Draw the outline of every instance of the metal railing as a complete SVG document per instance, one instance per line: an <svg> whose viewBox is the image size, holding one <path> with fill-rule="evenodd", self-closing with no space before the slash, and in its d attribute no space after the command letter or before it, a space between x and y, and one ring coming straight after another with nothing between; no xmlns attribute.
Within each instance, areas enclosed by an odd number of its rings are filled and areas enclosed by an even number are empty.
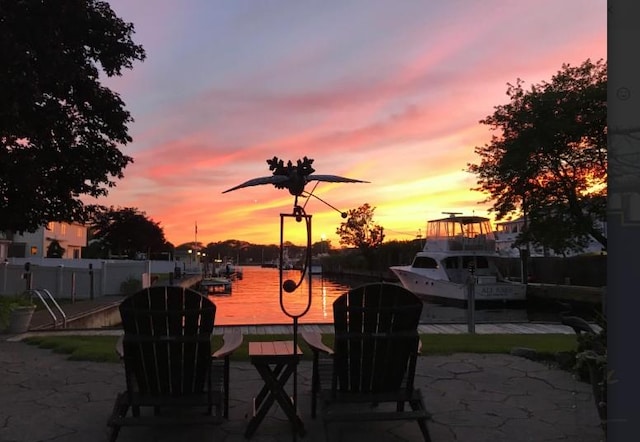
<svg viewBox="0 0 640 442"><path fill-rule="evenodd" d="M53 320L54 328L58 326L58 318L49 304L46 298L48 298L53 304L61 316L62 323L62 327L66 329L67 323L67 319L66 315L63 310L48 289L31 289L27 292L31 295L35 294L40 300L51 316Z"/></svg>

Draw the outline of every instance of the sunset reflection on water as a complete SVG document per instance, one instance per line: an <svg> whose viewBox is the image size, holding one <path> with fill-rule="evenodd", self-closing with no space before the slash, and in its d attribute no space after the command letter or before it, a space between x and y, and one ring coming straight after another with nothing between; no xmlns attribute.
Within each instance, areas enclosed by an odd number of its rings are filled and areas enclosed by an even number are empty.
<svg viewBox="0 0 640 442"><path fill-rule="evenodd" d="M232 282L232 295L210 297L216 305L217 309L215 321L216 325L242 325L291 324L293 320L281 310L279 294L279 269L248 266L243 268L243 279ZM348 285L324 278L319 275L312 275L312 300L310 309L304 316L299 319L299 323L332 323L332 305L335 299L343 293L350 289ZM297 290L292 293L283 293L284 305L291 314L295 315L299 314L306 308L308 299L308 277L303 282ZM300 278L301 272L294 270L284 272L284 279L291 279L297 282Z"/></svg>
<svg viewBox="0 0 640 442"><path fill-rule="evenodd" d="M243 268L244 278L233 282L231 295L215 296L210 297L217 306L215 325L291 325L293 320L281 311L279 299L279 273L278 269L250 266ZM363 282L324 278L319 275L312 275L312 300L309 312L299 319L299 323L329 324L333 323L332 308L334 300L353 286L348 284L362 284ZM543 313L520 308L476 309L475 318L477 323L524 322L531 320L556 320ZM466 309L424 301L424 306L420 321L424 324L452 323L465 324L468 319ZM285 307L293 314L298 314L306 308L308 297L308 281L306 277L300 287L294 293L284 293ZM284 279L291 279L298 283L302 272L296 270L284 271Z"/></svg>

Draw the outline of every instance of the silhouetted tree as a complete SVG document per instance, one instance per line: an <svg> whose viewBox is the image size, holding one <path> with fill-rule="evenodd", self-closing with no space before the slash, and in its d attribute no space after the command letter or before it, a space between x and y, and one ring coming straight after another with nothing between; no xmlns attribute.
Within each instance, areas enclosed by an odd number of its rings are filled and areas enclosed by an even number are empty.
<svg viewBox="0 0 640 442"><path fill-rule="evenodd" d="M510 100L508 104L496 106L493 114L480 121L496 132L490 143L474 149L481 158L480 164L468 164L468 171L478 176L478 189L489 195L486 201L491 201L498 220L513 214L525 215L525 229L518 239L519 243L531 242L561 253L568 249L580 250L591 235L606 248L607 241L597 222L605 219L607 167L607 67L604 61L593 62L587 60L576 68L567 64L548 82L533 85L525 91L522 80L518 79L515 85L508 83L507 94Z"/></svg>
<svg viewBox="0 0 640 442"><path fill-rule="evenodd" d="M312 254L316 255L320 254L324 254L329 252L331 248L331 240L325 239L325 240L317 242L312 243Z"/></svg>
<svg viewBox="0 0 640 442"><path fill-rule="evenodd" d="M367 261L369 268L373 267L374 250L382 244L384 237L384 231L383 227L374 223L373 216L375 211L375 207L371 207L367 202L356 209L350 209L347 213L347 218L345 222L342 222L336 231L340 238L340 244L344 246L352 246L358 248Z"/></svg>
<svg viewBox="0 0 640 442"><path fill-rule="evenodd" d="M132 41L133 25L117 17L107 2L92 0L0 0L0 45L2 52L2 67L0 71L0 231L33 231L51 221L86 221L93 206L84 204L80 197L86 195L93 197L106 196L108 188L115 186L115 180L123 177L122 170L134 159L123 154L117 147L131 141L127 125L133 119L118 95L101 84L100 74L110 77L121 74L123 68L131 68L134 60L142 60L146 57L143 48Z"/></svg>
<svg viewBox="0 0 640 442"><path fill-rule="evenodd" d="M130 259L134 259L137 253L151 253L168 252L173 250L173 245L166 241L163 230L158 223L148 218L145 213L135 208L122 208L116 209L111 208L95 215L91 230L92 239L101 244L101 249L112 255L125 255Z"/></svg>
<svg viewBox="0 0 640 442"><path fill-rule="evenodd" d="M65 250L60 244L58 240L52 240L47 248L46 257L49 258L62 258L64 255Z"/></svg>

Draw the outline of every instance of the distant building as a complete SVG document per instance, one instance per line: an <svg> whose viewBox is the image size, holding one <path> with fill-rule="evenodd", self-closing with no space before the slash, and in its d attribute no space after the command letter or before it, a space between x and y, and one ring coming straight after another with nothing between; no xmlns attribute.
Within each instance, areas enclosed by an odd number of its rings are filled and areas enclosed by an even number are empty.
<svg viewBox="0 0 640 442"><path fill-rule="evenodd" d="M57 241L64 250L62 258L69 259L78 259L82 258L81 253L82 248L87 246L87 227L81 224L73 223L55 222L51 222L32 233L26 232L22 234L14 234L10 239L8 235L0 234L0 258L13 257L35 257L42 258L46 257L48 248L53 241ZM3 242L6 242L6 250L3 246ZM3 250L7 256L2 256ZM4 241L1 237L5 236Z"/></svg>
<svg viewBox="0 0 640 442"><path fill-rule="evenodd" d="M508 221L496 223L496 229L494 233L496 241L496 247L497 251L501 256L510 257L520 257L519 249L512 247L517 237L524 227L524 218L521 217L516 219ZM590 235L589 242L582 252L578 253L568 251L564 256L574 256L580 254L598 253L602 251L602 245ZM563 256L555 253L548 249L546 250L541 247L535 247L530 244L530 256L534 257L549 256ZM606 237L606 223L602 223L601 227Z"/></svg>

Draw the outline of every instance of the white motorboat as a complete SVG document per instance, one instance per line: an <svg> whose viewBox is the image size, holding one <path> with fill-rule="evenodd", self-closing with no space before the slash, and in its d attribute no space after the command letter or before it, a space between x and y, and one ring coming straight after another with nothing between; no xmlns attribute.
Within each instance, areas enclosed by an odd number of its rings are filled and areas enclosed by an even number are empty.
<svg viewBox="0 0 640 442"><path fill-rule="evenodd" d="M474 290L475 300L480 303L526 301L526 285L504 279L495 264L495 259L499 256L496 251L496 243L489 219L477 216L461 216L457 213L447 213L449 217L428 221L426 241L423 250L417 253L411 265L390 267L403 286L420 297L456 304L466 304L472 285Z"/></svg>
<svg viewBox="0 0 640 442"><path fill-rule="evenodd" d="M239 266L235 265L231 260L224 261L216 258L214 268L213 275L217 277L223 277L232 280L242 279L243 275L243 269Z"/></svg>

